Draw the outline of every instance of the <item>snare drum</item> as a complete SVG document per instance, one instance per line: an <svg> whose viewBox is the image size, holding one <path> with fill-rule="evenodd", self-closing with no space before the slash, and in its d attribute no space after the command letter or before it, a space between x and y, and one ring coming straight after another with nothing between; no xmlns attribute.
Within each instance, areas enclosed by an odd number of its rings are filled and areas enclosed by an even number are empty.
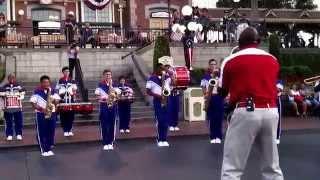
<svg viewBox="0 0 320 180"><path fill-rule="evenodd" d="M173 67L173 71L175 79L175 83L174 88L177 89L181 89L183 90L188 88L190 81L190 73L187 67L181 66L175 66L177 67Z"/></svg>
<svg viewBox="0 0 320 180"><path fill-rule="evenodd" d="M75 113L86 114L91 114L93 111L93 104L89 102L83 102L81 103L62 103L58 104L58 111L61 112L67 112L74 111Z"/></svg>
<svg viewBox="0 0 320 180"><path fill-rule="evenodd" d="M19 97L20 96L6 96L5 98L4 105L6 109L10 109L21 108L21 101Z"/></svg>

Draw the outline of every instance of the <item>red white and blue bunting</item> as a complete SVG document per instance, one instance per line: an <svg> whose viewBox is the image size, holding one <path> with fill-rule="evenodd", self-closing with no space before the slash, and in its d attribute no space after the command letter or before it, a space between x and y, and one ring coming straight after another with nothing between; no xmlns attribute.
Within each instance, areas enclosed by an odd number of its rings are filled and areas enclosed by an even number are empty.
<svg viewBox="0 0 320 180"><path fill-rule="evenodd" d="M89 8L94 10L98 9L100 10L106 7L109 3L110 2L112 1L110 0L84 0L84 2Z"/></svg>

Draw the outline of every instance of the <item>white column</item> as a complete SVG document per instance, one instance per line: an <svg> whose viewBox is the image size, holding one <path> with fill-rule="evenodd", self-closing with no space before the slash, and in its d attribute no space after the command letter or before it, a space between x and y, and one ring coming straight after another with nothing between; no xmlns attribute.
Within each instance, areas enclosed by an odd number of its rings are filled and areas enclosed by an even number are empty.
<svg viewBox="0 0 320 180"><path fill-rule="evenodd" d="M84 4L83 0L81 0L81 8L80 6L81 12L81 21L84 22L85 21L84 16Z"/></svg>
<svg viewBox="0 0 320 180"><path fill-rule="evenodd" d="M16 4L15 0L12 0L12 11L13 21L16 21L16 11L15 2Z"/></svg>
<svg viewBox="0 0 320 180"><path fill-rule="evenodd" d="M122 43L124 38L123 23L123 4L119 4L120 16L120 25L121 33Z"/></svg>
<svg viewBox="0 0 320 180"><path fill-rule="evenodd" d="M115 23L115 18L114 13L115 15L115 8L114 7L115 5L113 1L111 5L110 4L111 8L108 9L110 9L109 12L109 22L112 21L110 22Z"/></svg>
<svg viewBox="0 0 320 180"><path fill-rule="evenodd" d="M95 21L98 22L98 10L95 10Z"/></svg>
<svg viewBox="0 0 320 180"><path fill-rule="evenodd" d="M76 22L79 22L79 9L78 0L75 0L76 6L76 13L75 11L76 15Z"/></svg>
<svg viewBox="0 0 320 180"><path fill-rule="evenodd" d="M6 18L9 22L11 19L11 4L10 6L11 2L10 4L11 0L7 0L6 5L7 3L7 13Z"/></svg>

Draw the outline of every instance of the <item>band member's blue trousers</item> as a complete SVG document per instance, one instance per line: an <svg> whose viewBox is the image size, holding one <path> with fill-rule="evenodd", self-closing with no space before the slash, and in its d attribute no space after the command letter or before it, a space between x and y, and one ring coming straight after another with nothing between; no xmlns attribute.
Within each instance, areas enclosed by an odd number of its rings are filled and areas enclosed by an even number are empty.
<svg viewBox="0 0 320 180"><path fill-rule="evenodd" d="M23 122L23 118L22 111L19 111L15 112L4 112L5 124L5 130L6 136L13 136L14 132L13 130L13 126L14 126L15 134L18 135L22 135Z"/></svg>
<svg viewBox="0 0 320 180"><path fill-rule="evenodd" d="M157 99L154 99L153 103L154 107L155 116L157 127L158 134L157 135L157 140L160 141L167 141L168 123L169 125L168 117L167 106L163 106L162 108L161 101Z"/></svg>
<svg viewBox="0 0 320 180"><path fill-rule="evenodd" d="M55 127L56 127L57 115L56 113L52 113L52 114L51 118L45 119L45 115L46 114L37 112L36 115L36 124L37 134L37 138L40 148L41 152L47 152L51 150L53 145L54 145Z"/></svg>
<svg viewBox="0 0 320 180"><path fill-rule="evenodd" d="M222 139L222 126L224 115L224 98L219 95L213 95L211 98L208 108L207 113L207 118L209 123L210 139L215 139L217 138Z"/></svg>
<svg viewBox="0 0 320 180"><path fill-rule="evenodd" d="M168 102L168 106L169 122L169 126L176 127L178 126L179 114L179 95L171 95L170 97L169 95Z"/></svg>
<svg viewBox="0 0 320 180"><path fill-rule="evenodd" d="M114 104L114 106L110 108L104 103L102 104L100 104L100 114L99 114L101 133L102 141L103 145L113 144L113 143L115 139L116 126L115 119L116 106Z"/></svg>
<svg viewBox="0 0 320 180"><path fill-rule="evenodd" d="M124 129L122 130L130 129L131 110L131 103L127 101L123 101L125 102L119 102L118 105L119 122L119 129Z"/></svg>
<svg viewBox="0 0 320 180"><path fill-rule="evenodd" d="M60 112L60 116L61 126L64 132L71 132L73 126L74 118L75 120L75 115L74 111L70 111L68 112Z"/></svg>
<svg viewBox="0 0 320 180"><path fill-rule="evenodd" d="M279 115L278 123L277 132L277 138L279 141L281 134L281 121L282 117L281 119L282 113L282 108L281 99L282 98L278 97L277 102L278 111Z"/></svg>

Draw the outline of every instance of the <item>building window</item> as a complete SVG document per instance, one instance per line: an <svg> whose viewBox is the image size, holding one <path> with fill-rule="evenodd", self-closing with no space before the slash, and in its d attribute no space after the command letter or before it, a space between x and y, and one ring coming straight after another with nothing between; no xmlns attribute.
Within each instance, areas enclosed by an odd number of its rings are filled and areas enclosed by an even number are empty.
<svg viewBox="0 0 320 180"><path fill-rule="evenodd" d="M105 9L99 10L93 10L88 7L83 3L82 5L83 9L83 21L86 22L112 22L112 3L111 3L104 8Z"/></svg>
<svg viewBox="0 0 320 180"><path fill-rule="evenodd" d="M33 9L31 13L32 19L34 21L60 21L61 19L61 12L59 10L47 9Z"/></svg>
<svg viewBox="0 0 320 180"><path fill-rule="evenodd" d="M7 1L5 0L0 4L0 12L2 12L6 17L7 15ZM6 18L7 20L7 17Z"/></svg>
<svg viewBox="0 0 320 180"><path fill-rule="evenodd" d="M197 6L200 8L216 8L216 4L218 0L192 0L192 6L196 7Z"/></svg>

